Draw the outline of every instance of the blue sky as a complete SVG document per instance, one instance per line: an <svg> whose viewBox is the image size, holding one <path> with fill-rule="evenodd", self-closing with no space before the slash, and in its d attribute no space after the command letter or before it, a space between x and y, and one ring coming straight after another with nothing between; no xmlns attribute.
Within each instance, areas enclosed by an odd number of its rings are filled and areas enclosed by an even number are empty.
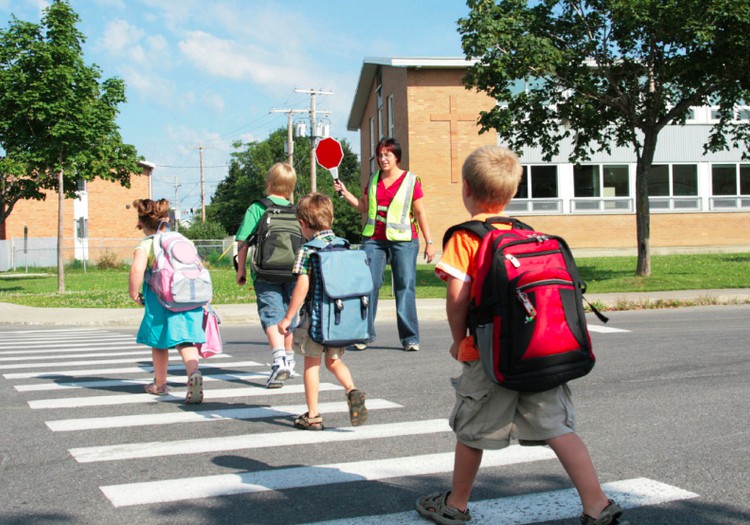
<svg viewBox="0 0 750 525"><path fill-rule="evenodd" d="M262 140L272 131L287 125L287 114L270 112L274 109L307 109L310 105L310 95L295 92L295 88L333 91L333 96L316 96L316 110L330 111L331 136L347 139L358 152L358 135L345 130L362 62L367 57L463 57L455 21L469 13L462 0L413 0L369 2L354 0L298 0L276 1L235 0L69 0L81 19L78 27L86 37L85 62L102 68L102 78L119 77L126 82L128 101L122 105L118 121L124 141L134 145L144 158L155 165L153 195L174 201L176 182L180 210L200 207L199 144L202 148L207 202L217 183L225 178L232 142ZM11 16L38 23L47 0L0 0L0 24L6 29Z"/></svg>

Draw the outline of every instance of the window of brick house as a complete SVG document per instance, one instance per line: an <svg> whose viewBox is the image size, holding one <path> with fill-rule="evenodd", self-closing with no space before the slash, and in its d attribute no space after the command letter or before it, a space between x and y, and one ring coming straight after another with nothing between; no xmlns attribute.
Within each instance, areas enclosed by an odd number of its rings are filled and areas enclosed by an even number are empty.
<svg viewBox="0 0 750 525"><path fill-rule="evenodd" d="M559 197L558 184L558 174L556 165L532 165L523 167L523 172L517 193L507 208L508 211L517 212L562 212L562 201Z"/></svg>

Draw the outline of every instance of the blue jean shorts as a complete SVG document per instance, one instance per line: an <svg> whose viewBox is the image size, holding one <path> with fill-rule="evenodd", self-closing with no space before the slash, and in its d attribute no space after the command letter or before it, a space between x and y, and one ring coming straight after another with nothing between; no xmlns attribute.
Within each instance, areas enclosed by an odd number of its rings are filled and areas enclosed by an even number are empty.
<svg viewBox="0 0 750 525"><path fill-rule="evenodd" d="M262 327L264 331L280 322L286 314L295 284L295 282L278 283L257 279L254 283L258 312ZM294 324L289 328L294 328Z"/></svg>

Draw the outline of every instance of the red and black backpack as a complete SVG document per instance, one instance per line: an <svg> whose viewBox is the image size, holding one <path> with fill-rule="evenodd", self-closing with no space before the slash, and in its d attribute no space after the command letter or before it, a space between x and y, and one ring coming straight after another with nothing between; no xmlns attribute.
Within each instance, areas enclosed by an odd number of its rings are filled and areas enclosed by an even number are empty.
<svg viewBox="0 0 750 525"><path fill-rule="evenodd" d="M561 237L538 232L517 219L497 216L484 221L473 220L452 227L444 234L443 247L456 230L467 230L482 240L475 257L477 270L472 283L468 319L468 326L478 349L485 372L492 381L512 390L535 392L548 390L590 372L595 363L583 305L584 282L579 278L577 268L568 245ZM510 225L510 229L499 229L492 226L499 223ZM592 311L604 322L609 320L592 307Z"/></svg>

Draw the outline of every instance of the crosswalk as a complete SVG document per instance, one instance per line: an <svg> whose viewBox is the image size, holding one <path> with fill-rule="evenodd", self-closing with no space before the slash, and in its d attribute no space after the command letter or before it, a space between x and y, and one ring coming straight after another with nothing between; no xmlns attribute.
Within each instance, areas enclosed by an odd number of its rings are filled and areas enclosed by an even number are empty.
<svg viewBox="0 0 750 525"><path fill-rule="evenodd" d="M383 414L362 427L333 426L322 432L300 432L287 425L268 424L306 411L302 380L291 381L282 389L266 390L267 365L223 353L200 364L205 377L206 403L194 406L184 406L184 370L175 352L167 381L174 385L172 394L160 397L142 393L152 374L150 349L136 344L133 336L95 328L6 331L0 344L0 372L33 413L42 415L47 430L66 445L70 459L82 469L94 469L103 481L91 498L105 498L113 510L207 498L230 497L285 491L359 483L372 484L398 479L418 481L426 477L449 474L453 468L452 438L447 419L406 419L399 416L408 408L394 399L367 398L368 410ZM523 524L573 518L580 513L580 502L573 488L472 502L473 523ZM646 477L609 482L605 488L626 509L697 497L699 495ZM377 456L317 461L325 455L317 449L316 461L307 461L304 451L317 446L331 449L348 444L394 443L399 440L419 441L432 446L402 455L396 446ZM482 471L510 465L522 466L556 459L549 448L512 446L503 450L485 452ZM307 522L335 524L427 524L411 507L390 512L348 517L342 520ZM155 475L143 480L129 474L129 465L160 464L187 457L193 462L210 462L214 468L194 469L186 476L169 475L175 471L155 469ZM215 466L217 458L235 457L255 458L276 450L284 450L287 460L264 468L222 470ZM320 412L345 420L348 410L339 385L321 382ZM437 451L434 442L447 444Z"/></svg>

